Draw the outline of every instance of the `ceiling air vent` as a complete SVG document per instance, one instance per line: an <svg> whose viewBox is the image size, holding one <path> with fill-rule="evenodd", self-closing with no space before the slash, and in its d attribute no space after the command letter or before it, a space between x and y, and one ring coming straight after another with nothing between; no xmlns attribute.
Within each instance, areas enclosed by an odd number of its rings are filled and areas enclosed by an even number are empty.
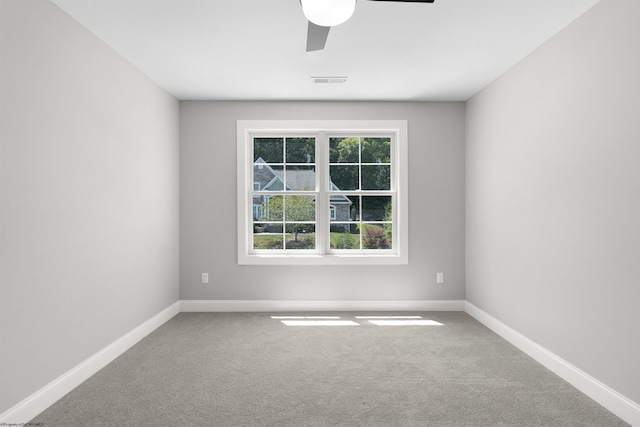
<svg viewBox="0 0 640 427"><path fill-rule="evenodd" d="M348 77L344 76L315 76L317 77L312 76L311 78L313 83L344 83L346 82Z"/></svg>

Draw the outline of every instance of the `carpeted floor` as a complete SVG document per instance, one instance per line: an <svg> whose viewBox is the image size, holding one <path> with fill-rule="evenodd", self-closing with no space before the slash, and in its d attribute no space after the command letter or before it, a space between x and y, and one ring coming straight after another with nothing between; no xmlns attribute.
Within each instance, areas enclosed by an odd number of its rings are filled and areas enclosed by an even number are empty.
<svg viewBox="0 0 640 427"><path fill-rule="evenodd" d="M394 313L311 313L305 316L337 316L341 319L273 319L283 313L180 313L164 325L33 420L45 426L345 426L621 426L625 423L464 313L458 312L430 312L426 313L395 313L403 316L413 315L442 324L380 326L355 316L376 315L390 316ZM349 326L286 326L282 320L350 321L358 324Z"/></svg>

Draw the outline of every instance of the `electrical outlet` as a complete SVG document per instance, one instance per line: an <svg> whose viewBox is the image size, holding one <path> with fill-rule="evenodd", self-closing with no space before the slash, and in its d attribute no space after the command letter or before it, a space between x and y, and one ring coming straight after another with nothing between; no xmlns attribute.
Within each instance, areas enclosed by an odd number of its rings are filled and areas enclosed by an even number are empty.
<svg viewBox="0 0 640 427"><path fill-rule="evenodd" d="M202 281L203 285L205 283L209 283L209 277L208 273L202 273Z"/></svg>
<svg viewBox="0 0 640 427"><path fill-rule="evenodd" d="M444 282L444 273L438 271L436 279L438 284L443 284Z"/></svg>

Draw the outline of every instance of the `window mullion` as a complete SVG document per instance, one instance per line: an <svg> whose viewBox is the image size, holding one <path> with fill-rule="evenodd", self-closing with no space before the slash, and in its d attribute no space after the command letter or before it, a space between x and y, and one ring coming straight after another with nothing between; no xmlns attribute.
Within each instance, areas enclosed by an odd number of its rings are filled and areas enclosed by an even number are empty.
<svg viewBox="0 0 640 427"><path fill-rule="evenodd" d="M362 137L359 137L358 146L358 190L362 191Z"/></svg>
<svg viewBox="0 0 640 427"><path fill-rule="evenodd" d="M359 197L359 213L358 223L360 228L359 239L360 246L360 250L364 249L364 247L362 237L362 233L363 213L362 208L363 204L362 201L362 197Z"/></svg>
<svg viewBox="0 0 640 427"><path fill-rule="evenodd" d="M328 163L328 138L325 132L319 132L316 138L316 166L317 172L316 189L317 193L316 204L316 235L317 251L321 254L327 253L329 241L329 225L327 216L328 208L327 192L329 179L328 176L329 172Z"/></svg>

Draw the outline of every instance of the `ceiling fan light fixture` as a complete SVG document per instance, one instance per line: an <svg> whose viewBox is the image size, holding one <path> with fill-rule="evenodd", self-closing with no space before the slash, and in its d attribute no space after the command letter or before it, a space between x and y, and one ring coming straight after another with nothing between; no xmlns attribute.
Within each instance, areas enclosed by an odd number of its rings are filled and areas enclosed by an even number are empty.
<svg viewBox="0 0 640 427"><path fill-rule="evenodd" d="M355 8L356 0L300 0L305 17L311 22L319 26L328 27L336 26L345 22L353 15Z"/></svg>

